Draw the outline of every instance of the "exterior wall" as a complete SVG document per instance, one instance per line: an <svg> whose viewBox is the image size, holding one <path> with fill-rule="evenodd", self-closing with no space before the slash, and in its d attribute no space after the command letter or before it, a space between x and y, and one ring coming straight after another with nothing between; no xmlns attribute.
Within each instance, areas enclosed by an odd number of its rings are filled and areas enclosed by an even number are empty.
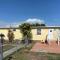
<svg viewBox="0 0 60 60"><path fill-rule="evenodd" d="M33 40L37 41L35 40L39 41L43 41L43 43L46 39L47 34L48 36L48 29L41 29L41 35L37 35L37 29L32 29L32 40ZM22 35L19 29L16 29L16 31L13 31L15 36L15 39L17 39L21 40L22 39ZM8 40L7 33L8 35L8 29L0 29L0 33L3 33L5 35L4 39ZM56 30L53 30L53 40L57 40L57 35L58 37L57 32Z"/></svg>
<svg viewBox="0 0 60 60"><path fill-rule="evenodd" d="M46 37L48 33L48 29L41 29L41 35L37 35L37 29L32 29L32 36L33 36L32 40L36 40L43 41L43 43L46 39Z"/></svg>
<svg viewBox="0 0 60 60"><path fill-rule="evenodd" d="M3 38L7 40L8 38L7 37L8 29L0 29L0 35L2 33L6 36Z"/></svg>
<svg viewBox="0 0 60 60"><path fill-rule="evenodd" d="M15 39L23 40L22 39L22 35L19 29L16 29L16 31L14 31Z"/></svg>
<svg viewBox="0 0 60 60"><path fill-rule="evenodd" d="M57 30L56 28L53 32L53 40L57 40L58 37Z"/></svg>
<svg viewBox="0 0 60 60"><path fill-rule="evenodd" d="M58 37L58 32L57 34L58 30L59 29L50 29L48 30L52 30L52 34L50 35L51 37L50 36L51 41L56 41ZM48 31L48 33L49 33L49 32Z"/></svg>
<svg viewBox="0 0 60 60"><path fill-rule="evenodd" d="M60 29L55 29L54 32L53 36L54 34L54 40L58 40L56 39L60 38Z"/></svg>
<svg viewBox="0 0 60 60"><path fill-rule="evenodd" d="M22 38L22 34L21 34L19 29L15 29L17 30L12 32L14 32L15 39L17 39L21 40ZM8 35L8 30L10 29L0 29L0 33L3 33L5 35L4 39L7 40L8 40L7 33ZM13 30L12 28L11 30Z"/></svg>

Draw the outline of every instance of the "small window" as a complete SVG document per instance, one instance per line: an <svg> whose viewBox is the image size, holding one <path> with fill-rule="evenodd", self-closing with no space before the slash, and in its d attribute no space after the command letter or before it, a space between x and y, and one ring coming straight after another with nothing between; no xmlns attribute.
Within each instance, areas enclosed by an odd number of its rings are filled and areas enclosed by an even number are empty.
<svg viewBox="0 0 60 60"><path fill-rule="evenodd" d="M13 29L13 31L16 31L16 29Z"/></svg>
<svg viewBox="0 0 60 60"><path fill-rule="evenodd" d="M37 35L41 35L41 29L38 28L37 31Z"/></svg>

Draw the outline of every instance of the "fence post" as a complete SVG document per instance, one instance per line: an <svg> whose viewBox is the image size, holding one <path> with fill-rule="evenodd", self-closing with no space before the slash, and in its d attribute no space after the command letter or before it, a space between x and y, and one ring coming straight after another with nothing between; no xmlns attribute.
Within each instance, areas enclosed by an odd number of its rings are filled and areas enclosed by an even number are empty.
<svg viewBox="0 0 60 60"><path fill-rule="evenodd" d="M4 34L0 34L0 60L3 60L3 42L4 38L3 40Z"/></svg>

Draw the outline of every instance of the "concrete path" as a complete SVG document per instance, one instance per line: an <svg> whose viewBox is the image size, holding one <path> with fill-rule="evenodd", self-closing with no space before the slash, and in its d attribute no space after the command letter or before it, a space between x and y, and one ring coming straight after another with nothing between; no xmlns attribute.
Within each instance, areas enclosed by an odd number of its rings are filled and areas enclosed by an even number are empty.
<svg viewBox="0 0 60 60"><path fill-rule="evenodd" d="M52 42L48 45L49 44L43 44L39 42L35 42L37 43L32 47L31 51L34 52L43 52L50 53L54 53L58 54L56 53L60 54L60 44L59 46L55 43L57 42Z"/></svg>
<svg viewBox="0 0 60 60"><path fill-rule="evenodd" d="M21 45L23 44L19 45L15 45L17 46L9 50L4 52L3 54L3 58L4 58L11 54L19 49L24 47L26 45Z"/></svg>

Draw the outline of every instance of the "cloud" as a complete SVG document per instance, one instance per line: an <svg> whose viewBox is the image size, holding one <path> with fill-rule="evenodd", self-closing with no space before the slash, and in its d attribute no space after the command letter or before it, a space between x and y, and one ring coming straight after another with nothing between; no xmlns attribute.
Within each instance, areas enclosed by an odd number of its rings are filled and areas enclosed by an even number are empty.
<svg viewBox="0 0 60 60"><path fill-rule="evenodd" d="M30 18L25 21L26 23L35 24L35 23L44 24L44 20L39 19L35 18L32 19Z"/></svg>
<svg viewBox="0 0 60 60"><path fill-rule="evenodd" d="M23 23L25 23L36 24L34 23L44 24L44 20L39 19L35 18L30 18L24 21L16 22L7 22L0 20L0 27L11 27L9 26L13 27L17 27Z"/></svg>
<svg viewBox="0 0 60 60"><path fill-rule="evenodd" d="M44 24L44 20L39 19L35 18L30 18L24 21L16 22L11 23L12 28L13 27L17 27L23 23L25 23L36 24L34 23ZM9 24L9 26L10 26L10 25Z"/></svg>
<svg viewBox="0 0 60 60"><path fill-rule="evenodd" d="M9 26L14 27L18 27L19 25L19 23L17 22L10 22L0 21L0 27L4 27L2 28L7 27L11 27Z"/></svg>

